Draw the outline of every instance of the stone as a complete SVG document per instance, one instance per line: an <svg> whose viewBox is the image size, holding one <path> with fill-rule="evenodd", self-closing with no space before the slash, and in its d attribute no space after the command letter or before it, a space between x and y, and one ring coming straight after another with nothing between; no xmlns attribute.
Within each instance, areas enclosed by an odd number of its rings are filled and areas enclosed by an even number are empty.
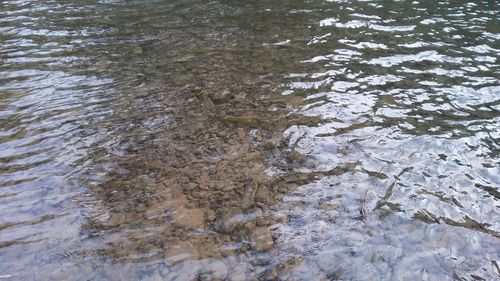
<svg viewBox="0 0 500 281"><path fill-rule="evenodd" d="M192 183L188 183L186 186L186 189L190 191L196 190L196 189L198 186L199 185L193 182L190 182Z"/></svg>
<svg viewBox="0 0 500 281"><path fill-rule="evenodd" d="M276 222L270 219L259 219L254 222L258 225L256 226L268 226L276 223Z"/></svg>
<svg viewBox="0 0 500 281"><path fill-rule="evenodd" d="M256 224L253 222L248 222L244 225L245 229L246 229L250 231L256 228Z"/></svg>
<svg viewBox="0 0 500 281"><path fill-rule="evenodd" d="M184 227L199 228L204 228L205 222L205 218L206 208L188 208L188 201L187 197L183 196L177 196L179 197L172 198L170 202L171 206L171 210L170 215L173 220L176 226Z"/></svg>
<svg viewBox="0 0 500 281"><path fill-rule="evenodd" d="M228 271L227 267L224 263L220 261L216 261L208 265L208 269L211 273L210 279L213 280L222 280L226 279L227 275L228 275Z"/></svg>
<svg viewBox="0 0 500 281"><path fill-rule="evenodd" d="M261 267L262 266L266 266L270 264L272 260L272 258L268 255L258 255L251 261L252 265Z"/></svg>
<svg viewBox="0 0 500 281"><path fill-rule="evenodd" d="M226 90L222 91L218 91L214 93L211 97L212 102L215 104L221 104L227 102L231 96L229 90Z"/></svg>
<svg viewBox="0 0 500 281"><path fill-rule="evenodd" d="M271 197L267 187L264 185L259 185L258 189L255 195L255 200L258 201L266 203L269 201L270 197Z"/></svg>
<svg viewBox="0 0 500 281"><path fill-rule="evenodd" d="M174 278L167 276L166 280L174 280L178 281L187 280L194 280L198 274L200 270L200 265L197 264L193 261L189 261L184 263L180 266L179 267L175 267L171 272L177 275Z"/></svg>
<svg viewBox="0 0 500 281"><path fill-rule="evenodd" d="M228 280L233 281L242 281L247 280L246 277L247 272L250 270L250 264L246 263L240 263L236 265L235 265L231 271L230 275L228 276Z"/></svg>
<svg viewBox="0 0 500 281"><path fill-rule="evenodd" d="M215 230L221 233L231 233L236 227L242 223L240 219L236 215L229 211L219 211L217 215L216 220L214 224Z"/></svg>
<svg viewBox="0 0 500 281"><path fill-rule="evenodd" d="M241 209L226 209L218 212L217 217L214 223L215 230L221 233L225 233L226 234L230 233L239 226L251 220L254 220L262 215L261 209L256 209L252 212L242 212Z"/></svg>
<svg viewBox="0 0 500 281"><path fill-rule="evenodd" d="M254 202L254 198L258 188L258 184L252 181L247 183L246 183L243 188L243 192L240 206L241 206L242 209L246 209L251 207L252 206Z"/></svg>
<svg viewBox="0 0 500 281"><path fill-rule="evenodd" d="M216 218L216 213L212 210L208 210L206 214L207 220L210 221L214 221Z"/></svg>
<svg viewBox="0 0 500 281"><path fill-rule="evenodd" d="M272 238L271 231L266 227L257 227L251 231L249 237L252 244L252 248L258 251L266 251L272 249L274 243Z"/></svg>
<svg viewBox="0 0 500 281"><path fill-rule="evenodd" d="M223 186L222 191L227 192L229 192L235 189L235 186L231 184L229 185L227 185Z"/></svg>

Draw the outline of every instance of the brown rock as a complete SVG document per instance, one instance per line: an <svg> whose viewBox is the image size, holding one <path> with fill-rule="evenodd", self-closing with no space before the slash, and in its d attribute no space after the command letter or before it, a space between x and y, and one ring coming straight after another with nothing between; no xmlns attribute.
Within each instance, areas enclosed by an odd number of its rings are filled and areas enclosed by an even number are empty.
<svg viewBox="0 0 500 281"><path fill-rule="evenodd" d="M258 189L255 195L255 200L260 202L264 202L265 203L269 201L270 197L270 195L268 189L265 185L259 185Z"/></svg>
<svg viewBox="0 0 500 281"><path fill-rule="evenodd" d="M231 96L229 90L224 90L222 91L218 91L212 94L211 99L212 100L214 104L220 104L226 102L230 99Z"/></svg>
<svg viewBox="0 0 500 281"><path fill-rule="evenodd" d="M247 263L242 263L238 264L233 267L228 279L231 281L242 281L247 280L246 275L248 271L250 271L251 266Z"/></svg>
<svg viewBox="0 0 500 281"><path fill-rule="evenodd" d="M230 233L236 228L244 224L249 221L256 219L262 215L261 209L256 209L252 212L244 212L240 209L226 209L218 212L217 217L214 223L215 230L221 233Z"/></svg>
<svg viewBox="0 0 500 281"><path fill-rule="evenodd" d="M209 221L214 221L216 218L216 213L212 210L208 210L206 214L208 222Z"/></svg>
<svg viewBox="0 0 500 281"><path fill-rule="evenodd" d="M251 231L250 236L250 240L254 249L258 251L266 251L272 249L273 245L273 241L272 236L270 230L266 227L258 227Z"/></svg>
<svg viewBox="0 0 500 281"><path fill-rule="evenodd" d="M258 186L256 182L251 181L251 182L246 183L243 188L243 192L240 206L241 206L242 209L246 209L251 207L252 206L254 202L254 198L258 188Z"/></svg>

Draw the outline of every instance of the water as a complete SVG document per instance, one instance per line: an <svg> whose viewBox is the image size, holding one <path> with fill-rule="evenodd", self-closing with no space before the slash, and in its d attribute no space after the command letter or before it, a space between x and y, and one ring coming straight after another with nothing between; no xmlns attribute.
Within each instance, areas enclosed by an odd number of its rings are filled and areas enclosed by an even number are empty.
<svg viewBox="0 0 500 281"><path fill-rule="evenodd" d="M491 1L210 1L18 1L3 1L0 7L0 273L1 280L165 280L218 279L241 280L491 280L500 279L500 88L498 3Z"/></svg>

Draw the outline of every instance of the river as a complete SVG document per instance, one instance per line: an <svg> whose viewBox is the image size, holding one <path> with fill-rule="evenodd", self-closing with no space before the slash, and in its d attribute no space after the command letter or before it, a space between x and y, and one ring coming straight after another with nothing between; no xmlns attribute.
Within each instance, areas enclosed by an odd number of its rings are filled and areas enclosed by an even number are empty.
<svg viewBox="0 0 500 281"><path fill-rule="evenodd" d="M0 280L500 280L500 42L499 5L497 1L345 1L341 0L279 1L217 1L7 0L0 3Z"/></svg>

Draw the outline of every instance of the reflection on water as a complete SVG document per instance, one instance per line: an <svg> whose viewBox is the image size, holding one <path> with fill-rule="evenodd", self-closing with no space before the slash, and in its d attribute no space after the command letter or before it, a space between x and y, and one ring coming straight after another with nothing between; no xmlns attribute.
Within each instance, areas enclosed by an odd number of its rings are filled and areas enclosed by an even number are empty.
<svg viewBox="0 0 500 281"><path fill-rule="evenodd" d="M3 1L0 10L0 243L0 277L14 280L95 279L128 280L254 279L343 280L493 280L500 277L500 160L500 109L498 4L494 1L287 1L283 2L247 1L70 1L25 1Z"/></svg>

